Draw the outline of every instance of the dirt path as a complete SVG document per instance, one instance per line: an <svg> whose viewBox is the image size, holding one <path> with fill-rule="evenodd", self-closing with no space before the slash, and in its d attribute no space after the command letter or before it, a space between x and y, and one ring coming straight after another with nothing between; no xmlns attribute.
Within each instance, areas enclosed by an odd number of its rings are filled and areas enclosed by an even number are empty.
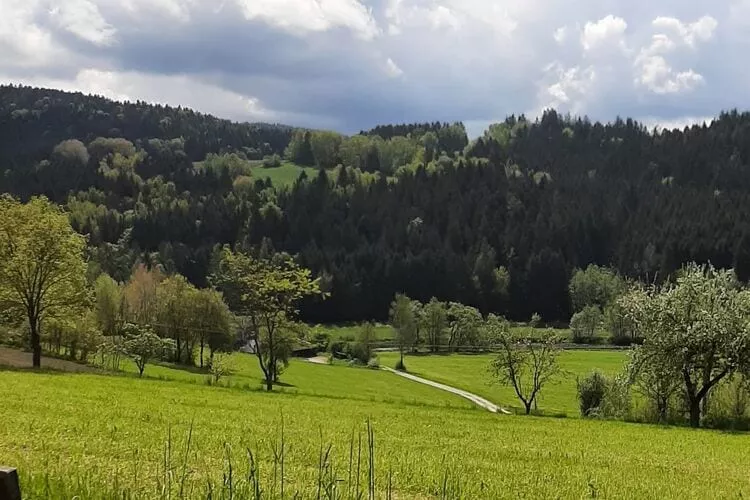
<svg viewBox="0 0 750 500"><path fill-rule="evenodd" d="M7 366L15 368L32 368L32 353L0 346L0 366ZM97 371L92 367L65 360L43 356L42 355L41 364L42 369L48 369L75 372L88 372Z"/></svg>
<svg viewBox="0 0 750 500"><path fill-rule="evenodd" d="M509 414L512 413L475 394L453 387L430 380L419 377L408 373L402 372L386 367L381 368L385 370L413 381L425 384L457 395L467 399L479 406L491 412L496 413Z"/></svg>
<svg viewBox="0 0 750 500"><path fill-rule="evenodd" d="M307 361L316 364L329 364L328 358L325 356L315 356L317 357L307 358Z"/></svg>

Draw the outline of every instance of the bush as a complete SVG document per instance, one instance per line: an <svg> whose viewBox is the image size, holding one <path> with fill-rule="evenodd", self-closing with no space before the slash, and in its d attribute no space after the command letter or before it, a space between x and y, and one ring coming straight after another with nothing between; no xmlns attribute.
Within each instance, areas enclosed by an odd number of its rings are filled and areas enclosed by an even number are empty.
<svg viewBox="0 0 750 500"><path fill-rule="evenodd" d="M276 154L269 156L265 156L262 161L262 166L265 168L276 168L281 166L281 158Z"/></svg>
<svg viewBox="0 0 750 500"><path fill-rule="evenodd" d="M704 426L719 429L750 430L750 380L744 377L737 376L723 382L712 391L704 421Z"/></svg>
<svg viewBox="0 0 750 500"><path fill-rule="evenodd" d="M406 372L407 370L407 369L404 363L399 359L396 364L395 367L396 370Z"/></svg>
<svg viewBox="0 0 750 500"><path fill-rule="evenodd" d="M341 358L346 357L349 349L347 342L340 340L332 341L329 345L329 351L332 355L332 357L336 357Z"/></svg>
<svg viewBox="0 0 750 500"><path fill-rule="evenodd" d="M603 408L608 385L606 377L600 371L593 371L591 374L582 380L577 380L577 389L581 415L585 417L599 416L600 412Z"/></svg>
<svg viewBox="0 0 750 500"><path fill-rule="evenodd" d="M348 344L347 349L347 354L350 359L362 365L367 365L370 359L371 352L368 346L360 342L352 344Z"/></svg>
<svg viewBox="0 0 750 500"><path fill-rule="evenodd" d="M312 337L311 342L312 346L319 352L324 352L328 351L331 343L331 339L329 334L322 332L318 332Z"/></svg>
<svg viewBox="0 0 750 500"><path fill-rule="evenodd" d="M573 315L570 322L570 326L572 333L572 339L574 343L585 343L594 341L602 325L603 320L603 316L600 309L596 306L587 306L581 311Z"/></svg>
<svg viewBox="0 0 750 500"><path fill-rule="evenodd" d="M600 409L600 416L607 418L611 418L625 420L630 418L632 412L631 404L630 381L627 372L613 378L608 381L603 403Z"/></svg>
<svg viewBox="0 0 750 500"><path fill-rule="evenodd" d="M380 362L378 358L379 357L373 357L368 361L367 366L369 368L378 370L379 368L380 370Z"/></svg>

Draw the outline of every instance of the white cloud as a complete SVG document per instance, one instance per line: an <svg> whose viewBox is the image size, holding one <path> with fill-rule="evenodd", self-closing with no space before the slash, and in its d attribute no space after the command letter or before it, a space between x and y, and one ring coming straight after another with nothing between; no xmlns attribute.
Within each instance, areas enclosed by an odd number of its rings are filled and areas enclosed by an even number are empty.
<svg viewBox="0 0 750 500"><path fill-rule="evenodd" d="M673 17L665 17L661 16L653 20L652 24L655 28L659 28L673 33L677 35L690 47L694 47L697 42L704 42L711 39L715 30L719 24L712 16L704 16L692 23L686 24Z"/></svg>
<svg viewBox="0 0 750 500"><path fill-rule="evenodd" d="M371 14L370 10L357 0L236 0L242 9L245 16L248 20L259 19L284 29L294 34L307 31L320 32L339 27L348 28L365 40L370 40L379 34L379 29Z"/></svg>
<svg viewBox="0 0 750 500"><path fill-rule="evenodd" d="M427 16L430 22L435 29L447 28L454 29L458 29L461 24L458 18L450 8L440 5L428 12Z"/></svg>
<svg viewBox="0 0 750 500"><path fill-rule="evenodd" d="M147 15L151 13L158 14L166 14L172 20L177 20L184 23L190 21L191 17L191 9L198 0L117 0L117 5L125 10L133 16L143 15ZM217 5L222 6L224 2L222 2Z"/></svg>
<svg viewBox="0 0 750 500"><path fill-rule="evenodd" d="M591 51L606 47L617 46L624 49L624 44L623 37L627 28L627 24L625 20L619 17L609 15L595 22L587 22L584 27L581 37L581 45L585 51Z"/></svg>
<svg viewBox="0 0 750 500"><path fill-rule="evenodd" d="M554 40L559 44L560 44L564 43L567 38L568 31L567 27L563 26L558 28L554 31L553 36Z"/></svg>
<svg viewBox="0 0 750 500"><path fill-rule="evenodd" d="M639 73L636 79L636 83L657 94L665 94L678 93L684 91L690 91L701 85L705 82L703 76L690 69L686 71L677 72L668 64L664 57L657 55L652 55L638 60L636 64L639 66Z"/></svg>
<svg viewBox="0 0 750 500"><path fill-rule="evenodd" d="M97 45L108 45L113 42L116 31L102 16L96 4L88 0L67 0L61 2L50 11L50 15L58 26L72 33L82 39Z"/></svg>
<svg viewBox="0 0 750 500"><path fill-rule="evenodd" d="M699 42L705 42L711 39L718 23L715 19L709 16L705 16L692 23L684 23L677 18L661 16L654 19L651 23L653 27L670 33L657 33L652 36L651 44L642 48L634 63L636 70L635 82L637 86L644 87L656 94L671 94L691 91L705 84L705 78L691 68L683 70L675 70L667 60L666 55L675 51L684 46L694 49Z"/></svg>
<svg viewBox="0 0 750 500"><path fill-rule="evenodd" d="M575 113L581 113L585 96L591 92L597 82L597 72L592 66L565 68L558 63L554 63L546 68L547 82L542 85L539 97L540 105L531 113L538 116L544 109L553 108L562 108Z"/></svg>
<svg viewBox="0 0 750 500"><path fill-rule="evenodd" d="M394 78L403 75L403 70L389 57L386 62L386 72L390 77Z"/></svg>
<svg viewBox="0 0 750 500"><path fill-rule="evenodd" d="M27 67L42 66L50 63L64 55L64 51L54 42L50 33L42 28L35 20L37 14L42 6L40 0L0 0L0 7L2 11L0 18L0 64L4 66Z"/></svg>

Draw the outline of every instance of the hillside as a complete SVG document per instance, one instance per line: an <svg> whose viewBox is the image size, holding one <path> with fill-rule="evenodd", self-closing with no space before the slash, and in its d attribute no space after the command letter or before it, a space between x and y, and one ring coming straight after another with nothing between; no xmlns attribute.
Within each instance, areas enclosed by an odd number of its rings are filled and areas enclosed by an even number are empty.
<svg viewBox="0 0 750 500"><path fill-rule="evenodd" d="M726 112L710 125L656 133L629 119L605 124L548 112L535 122L517 116L490 127L481 138L468 144L462 124L386 125L352 137L321 131L293 131L285 127L235 124L177 108L117 103L100 98L43 89L5 87L0 90L0 154L5 170L0 189L23 197L41 193L68 207L75 229L89 235L91 260L117 279L127 278L133 263L149 260L204 286L217 245L227 244L262 252L289 252L323 278L332 295L326 301L303 304L303 318L319 323L385 318L394 293L402 292L426 302L432 295L525 321L535 311L547 322L566 321L571 313L567 289L572 270L593 263L612 266L626 276L661 280L686 261L711 262L720 267L734 267L743 282L750 274L750 114ZM275 184L259 173L250 156L282 152L299 170L310 169L299 183L280 170ZM75 137L82 142L60 142Z"/></svg>

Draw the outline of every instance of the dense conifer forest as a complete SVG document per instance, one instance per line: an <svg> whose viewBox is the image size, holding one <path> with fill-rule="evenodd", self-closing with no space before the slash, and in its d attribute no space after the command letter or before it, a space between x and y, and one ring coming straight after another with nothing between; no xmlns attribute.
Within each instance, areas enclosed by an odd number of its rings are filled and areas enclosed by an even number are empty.
<svg viewBox="0 0 750 500"><path fill-rule="evenodd" d="M330 298L304 303L303 318L317 323L386 318L395 292L427 302L432 296L476 306L515 319L527 319L536 312L547 322L568 321L571 311L567 287L572 272L591 263L611 266L628 276L658 281L687 261L711 262L718 267L734 267L741 281L750 278L750 113L724 112L710 125L670 131L653 131L634 121L618 119L606 124L548 111L536 121L513 115L470 142L461 123L383 125L350 137L333 132L295 129L282 125L233 123L181 108L120 102L56 90L0 86L0 189L23 199L39 193L67 207L74 229L88 236L91 273L102 270L119 280L126 280L135 264L160 265L168 272L179 272L198 286L206 286L222 244L266 256L281 252L292 254L321 278ZM258 168L276 168L282 157L296 165L318 167L317 176L303 175L291 185L275 185L254 175Z"/></svg>

